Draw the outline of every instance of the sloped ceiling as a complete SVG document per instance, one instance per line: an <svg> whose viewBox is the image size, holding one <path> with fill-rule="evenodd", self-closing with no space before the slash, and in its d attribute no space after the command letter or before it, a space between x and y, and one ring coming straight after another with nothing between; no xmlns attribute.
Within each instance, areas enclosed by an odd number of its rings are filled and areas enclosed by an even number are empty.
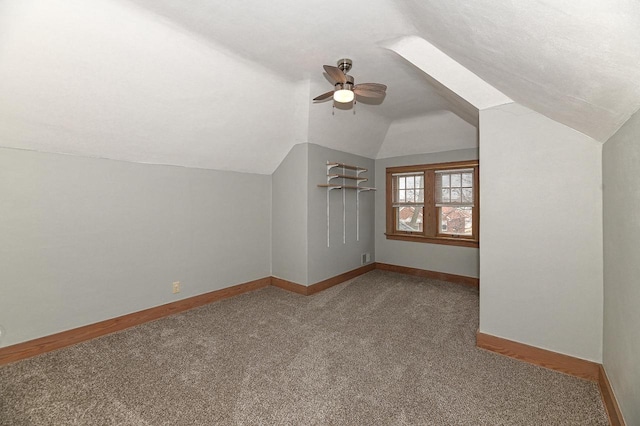
<svg viewBox="0 0 640 426"><path fill-rule="evenodd" d="M604 143L640 106L640 2L632 0L537 0L521 2L486 0L461 1L409 0L396 3L418 29L419 36L434 44L454 59L517 102L596 139Z"/></svg>
<svg viewBox="0 0 640 426"><path fill-rule="evenodd" d="M271 173L295 143L312 142L370 157L447 149L416 136L429 122L442 134L457 135L442 126L460 124L445 111L460 111L419 69L384 47L387 41L413 35L425 39L512 99L603 142L640 106L640 21L639 2L574 0L560 4L539 0L518 4L509 1L357 0L347 3L334 0L289 0L226 2L215 0L5 0L0 2L0 146L205 168ZM312 104L311 98L332 88L320 65L333 63L344 56L353 59L356 82L380 82L388 85L388 95L380 105L362 100L354 110L332 109L331 102ZM392 140L416 133L413 139L399 142Z"/></svg>
<svg viewBox="0 0 640 426"><path fill-rule="evenodd" d="M306 139L306 115L298 113L307 103L297 104L306 94L299 86L279 77L270 70L247 61L214 44L203 42L121 4L107 0L61 0L39 1L21 0L0 4L0 126L0 146L100 157L132 161L264 173L271 173L290 149L293 142Z"/></svg>
<svg viewBox="0 0 640 426"><path fill-rule="evenodd" d="M387 158L402 155L409 155L472 148L477 148L477 128L462 119L453 113L446 110L426 115L395 120L390 124L384 141L377 154L377 158Z"/></svg>

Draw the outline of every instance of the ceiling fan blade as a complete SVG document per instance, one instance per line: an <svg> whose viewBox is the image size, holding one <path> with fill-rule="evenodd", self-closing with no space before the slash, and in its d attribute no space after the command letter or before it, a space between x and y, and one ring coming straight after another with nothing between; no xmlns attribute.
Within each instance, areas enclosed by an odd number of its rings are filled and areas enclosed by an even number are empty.
<svg viewBox="0 0 640 426"><path fill-rule="evenodd" d="M333 66L327 65L323 65L323 67L327 74L335 81L343 84L347 82L347 80L345 74L338 68Z"/></svg>
<svg viewBox="0 0 640 426"><path fill-rule="evenodd" d="M313 101L319 101L324 100L332 96L333 96L334 91L330 91L320 95L313 99Z"/></svg>
<svg viewBox="0 0 640 426"><path fill-rule="evenodd" d="M365 97L370 98L382 98L386 95L384 91L374 90L363 89L363 88L358 87L353 90L356 95Z"/></svg>
<svg viewBox="0 0 640 426"><path fill-rule="evenodd" d="M361 83L363 84L358 84L354 86L354 89L358 89L358 88L367 90L376 91L382 91L382 92L386 91L387 87L386 85L377 83Z"/></svg>

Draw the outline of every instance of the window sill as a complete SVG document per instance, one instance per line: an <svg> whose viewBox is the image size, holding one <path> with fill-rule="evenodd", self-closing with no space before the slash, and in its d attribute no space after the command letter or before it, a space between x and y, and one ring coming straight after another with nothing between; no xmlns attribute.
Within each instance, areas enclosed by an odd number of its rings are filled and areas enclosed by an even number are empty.
<svg viewBox="0 0 640 426"><path fill-rule="evenodd" d="M405 234L389 234L385 233L387 239L396 240L435 244L458 246L477 248L479 247L479 241L466 238L444 237L427 237L419 235Z"/></svg>

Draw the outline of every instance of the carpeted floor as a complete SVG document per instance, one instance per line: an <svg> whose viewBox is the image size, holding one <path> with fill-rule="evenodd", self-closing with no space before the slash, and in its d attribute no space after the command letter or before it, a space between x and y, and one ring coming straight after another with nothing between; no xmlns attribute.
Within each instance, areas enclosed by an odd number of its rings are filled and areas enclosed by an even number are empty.
<svg viewBox="0 0 640 426"><path fill-rule="evenodd" d="M374 271L308 298L270 287L7 366L0 368L0 425L182 425L221 424L306 425L608 425L597 385L474 348L478 317L478 292L462 286L379 271Z"/></svg>

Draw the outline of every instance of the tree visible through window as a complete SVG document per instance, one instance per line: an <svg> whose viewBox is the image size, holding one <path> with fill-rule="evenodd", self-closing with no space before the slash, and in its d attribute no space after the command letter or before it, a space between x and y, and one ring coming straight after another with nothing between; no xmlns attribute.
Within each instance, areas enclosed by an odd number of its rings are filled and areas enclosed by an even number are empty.
<svg viewBox="0 0 640 426"><path fill-rule="evenodd" d="M394 192L394 208L398 209L396 216L396 228L409 232L423 232L423 226L424 188L424 175L421 173L416 174L411 173L407 174L396 174L394 181L396 185Z"/></svg>
<svg viewBox="0 0 640 426"><path fill-rule="evenodd" d="M468 162L396 167L387 169L387 238L478 247L478 165L477 161Z"/></svg>

